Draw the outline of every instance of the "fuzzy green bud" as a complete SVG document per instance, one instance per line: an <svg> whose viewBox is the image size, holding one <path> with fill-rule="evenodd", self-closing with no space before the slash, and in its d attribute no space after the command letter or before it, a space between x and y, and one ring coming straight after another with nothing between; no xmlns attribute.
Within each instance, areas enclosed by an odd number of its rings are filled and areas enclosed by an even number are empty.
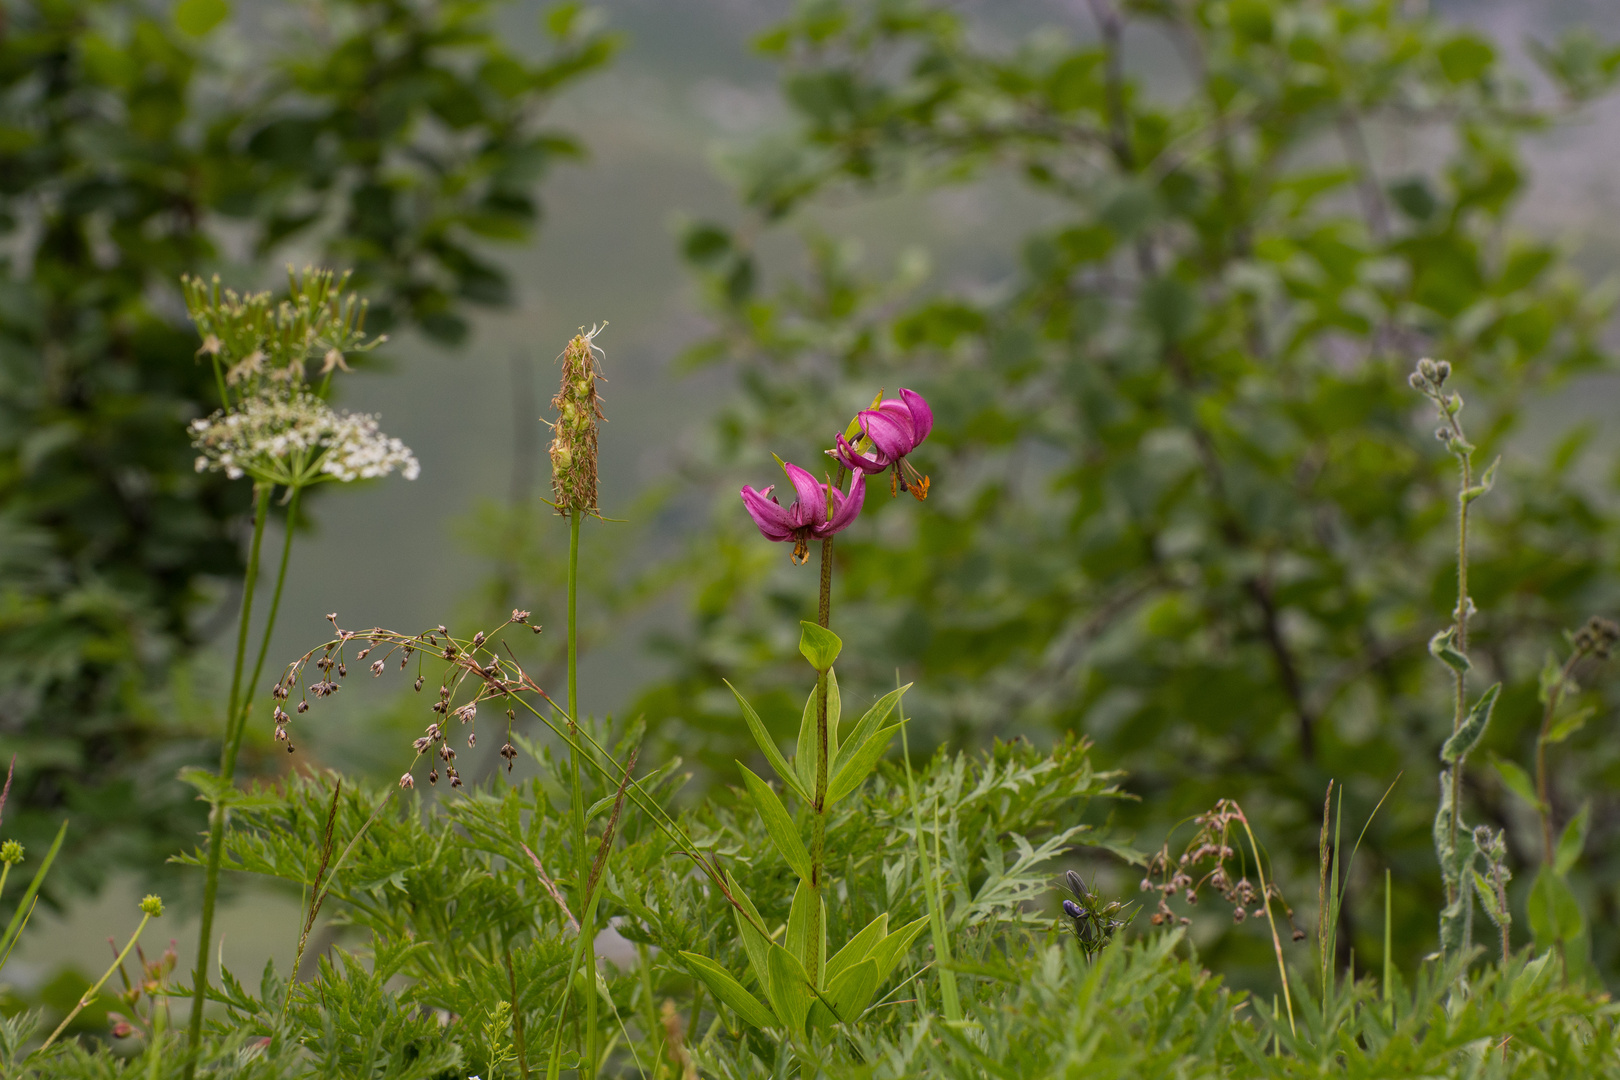
<svg viewBox="0 0 1620 1080"><path fill-rule="evenodd" d="M147 915L153 917L160 917L163 913L163 902L159 896L153 894L149 894L140 901L140 910Z"/></svg>
<svg viewBox="0 0 1620 1080"><path fill-rule="evenodd" d="M24 847L15 840L6 840L0 847L0 862L10 866L20 863L24 857Z"/></svg>

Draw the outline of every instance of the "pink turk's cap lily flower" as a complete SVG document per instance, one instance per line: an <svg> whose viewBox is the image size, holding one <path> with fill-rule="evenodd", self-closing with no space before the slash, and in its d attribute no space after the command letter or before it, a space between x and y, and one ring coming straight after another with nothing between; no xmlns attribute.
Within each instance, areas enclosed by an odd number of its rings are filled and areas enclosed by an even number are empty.
<svg viewBox="0 0 1620 1080"><path fill-rule="evenodd" d="M806 562L810 540L824 539L846 528L858 515L864 502L865 476L857 471L847 494L819 481L807 471L790 463L784 463L784 469L795 490L796 500L790 508L783 508L772 495L774 484L760 491L745 485L740 493L748 512L764 536L775 542L794 541L792 556L795 565Z"/></svg>
<svg viewBox="0 0 1620 1080"><path fill-rule="evenodd" d="M834 455L840 463L858 474L876 474L891 468L891 497L900 490L908 491L921 501L927 497L930 481L905 460L907 455L926 439L933 426L933 413L923 396L902 387L900 400L884 400L876 408L860 412L857 418L867 449L856 449L841 432L837 437Z"/></svg>

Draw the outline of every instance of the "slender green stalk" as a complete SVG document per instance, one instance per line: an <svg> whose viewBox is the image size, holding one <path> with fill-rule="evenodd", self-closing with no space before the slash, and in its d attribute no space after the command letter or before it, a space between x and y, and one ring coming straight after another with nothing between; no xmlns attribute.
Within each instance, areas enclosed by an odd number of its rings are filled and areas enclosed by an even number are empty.
<svg viewBox="0 0 1620 1080"><path fill-rule="evenodd" d="M251 714L251 696L259 684L271 640L271 635L277 619L287 573L302 488L292 488L287 506L285 534L268 616L251 676L245 685L249 700L242 701L235 719L234 731L229 734L223 774L228 778L234 777L235 764L248 719Z"/></svg>
<svg viewBox="0 0 1620 1080"><path fill-rule="evenodd" d="M1546 750L1552 722L1576 667L1585 654L1583 650L1576 648L1560 669L1558 679L1548 693L1542 721L1536 743L1536 771L1535 778L1538 803L1537 807L1542 837L1542 860L1544 867L1553 867L1555 858L1550 787L1546 763ZM0 879L0 889L4 880Z"/></svg>
<svg viewBox="0 0 1620 1080"><path fill-rule="evenodd" d="M571 740L571 796L581 914L580 935L583 968L586 978L584 1027L581 1050L582 1057L581 1076L596 1076L597 1003L594 983L596 970L592 917L596 909L585 892L590 874L590 858L586 846L585 808L581 775L582 749L575 740ZM581 509L575 508L569 514L570 538L567 580L567 685L570 730L577 730L578 704L577 673L577 579Z"/></svg>
<svg viewBox="0 0 1620 1080"><path fill-rule="evenodd" d="M1259 880L1262 902L1274 946L1275 956L1282 985L1283 998L1290 1024L1291 1033L1297 1036L1287 972L1274 917L1269 902L1270 890L1266 882L1261 856L1254 835L1245 815L1240 811L1239 821L1243 824L1255 861L1257 876Z"/></svg>
<svg viewBox="0 0 1620 1080"><path fill-rule="evenodd" d="M188 1054L184 1075L189 1080L194 1075L197 1052L201 1043L203 1015L208 985L208 966L222 855L227 807L216 801L211 808L209 836L197 960L194 972L192 1011L188 1027ZM260 482L255 485L256 496L253 535L245 575L231 688L228 700L225 737L221 759L221 778L228 781L233 777L237 745L233 736L241 703L242 678L260 558L260 551L273 485Z"/></svg>
<svg viewBox="0 0 1620 1080"><path fill-rule="evenodd" d="M82 1010L94 1001L100 990L114 972L118 970L138 940L145 927L152 918L162 913L161 902L156 902L157 897L149 897L142 905L143 917L136 930L112 964L95 984L86 990L74 1007L36 1052L42 1052L55 1042Z"/></svg>
<svg viewBox="0 0 1620 1080"><path fill-rule="evenodd" d="M811 898L808 932L809 948L805 967L811 986L822 988L820 964L822 942L824 934L822 893L824 882L827 794L829 761L828 673L818 671L817 686L816 773L812 811ZM833 536L828 536L822 541L818 622L824 629L829 628L832 569Z"/></svg>
<svg viewBox="0 0 1620 1080"><path fill-rule="evenodd" d="M1458 499L1459 506L1457 552L1458 574L1458 597L1455 615L1455 648L1466 657L1469 608L1467 532L1472 482L1470 452L1458 452L1461 476ZM1450 822L1451 851L1457 851L1461 812L1461 785L1465 759L1459 758L1451 769L1451 802L1453 810ZM1453 733L1460 729L1466 719L1468 711L1467 701L1466 670L1460 666L1454 672L1454 718ZM1446 880L1448 905L1456 902L1463 885L1461 873L1442 874Z"/></svg>
<svg viewBox="0 0 1620 1080"><path fill-rule="evenodd" d="M1385 882L1384 928L1383 997L1386 1004L1387 1021L1393 1025L1393 1002L1391 997L1393 982L1392 919L1392 904L1391 871L1386 867Z"/></svg>
<svg viewBox="0 0 1620 1080"><path fill-rule="evenodd" d="M917 847L920 859L936 964L939 976L943 1007L948 1021L957 1022L963 1019L955 973L949 966L952 961L949 938L938 887L928 849L923 837L923 824L909 757L908 724L902 695L899 704L903 756L909 800L912 808ZM897 669L896 676L899 686L899 673Z"/></svg>

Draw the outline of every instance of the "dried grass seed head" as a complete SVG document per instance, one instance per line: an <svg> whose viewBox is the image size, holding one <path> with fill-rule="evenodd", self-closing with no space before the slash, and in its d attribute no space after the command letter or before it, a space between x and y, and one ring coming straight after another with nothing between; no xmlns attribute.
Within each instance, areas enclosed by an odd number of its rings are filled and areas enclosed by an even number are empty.
<svg viewBox="0 0 1620 1080"><path fill-rule="evenodd" d="M578 512L593 514L598 513L598 423L604 419L596 382L601 378L597 360L600 350L594 344L594 337L606 327L605 323L572 338L561 355L561 377L559 390L550 403L557 414L550 451L553 475L554 503L559 514Z"/></svg>

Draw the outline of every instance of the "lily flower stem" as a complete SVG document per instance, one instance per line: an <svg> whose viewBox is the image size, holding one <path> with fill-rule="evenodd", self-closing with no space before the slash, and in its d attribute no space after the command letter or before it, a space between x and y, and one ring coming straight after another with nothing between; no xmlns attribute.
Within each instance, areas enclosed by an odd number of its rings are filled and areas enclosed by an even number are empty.
<svg viewBox="0 0 1620 1080"><path fill-rule="evenodd" d="M242 705L242 678L260 559L261 546L273 485L261 482L255 485L254 524L249 556L245 572L232 680L226 715L226 727L221 759L220 776L225 781L232 779L240 740L238 713ZM223 848L226 804L216 801L211 808L209 836L196 968L194 972L192 1009L188 1029L188 1048L184 1071L186 1080L193 1076L201 1040L204 1008L207 999L208 967ZM267 626L264 633L267 643L271 627ZM286 561L284 553L282 568L284 574Z"/></svg>
<svg viewBox="0 0 1620 1080"><path fill-rule="evenodd" d="M826 801L829 767L828 672L818 672L817 687L817 742L814 802L812 809L811 896L806 970L813 987L822 988L820 963L824 934L822 893L824 882L826 823ZM818 623L824 629L830 629L830 609L833 562L833 534L823 538L821 549ZM839 467L832 487L841 489L847 474L847 469Z"/></svg>
<svg viewBox="0 0 1620 1080"><path fill-rule="evenodd" d="M149 913L143 913L143 918L128 942L109 968L93 986L86 990L74 1007L45 1042L38 1048L40 1053L52 1045L84 1008L94 1001L102 987L115 971L119 969L138 940L145 927L153 916Z"/></svg>
<svg viewBox="0 0 1620 1080"><path fill-rule="evenodd" d="M590 855L587 849L585 811L581 772L583 750L576 737L570 741L573 826L580 894L581 924L579 931L585 984L580 1076L593 1078L596 1074L597 995L595 985L594 927L592 918L595 909L584 892L590 875ZM577 675L577 577L581 512L577 507L569 513L570 539L567 579L567 688L570 734L576 734L578 711Z"/></svg>

